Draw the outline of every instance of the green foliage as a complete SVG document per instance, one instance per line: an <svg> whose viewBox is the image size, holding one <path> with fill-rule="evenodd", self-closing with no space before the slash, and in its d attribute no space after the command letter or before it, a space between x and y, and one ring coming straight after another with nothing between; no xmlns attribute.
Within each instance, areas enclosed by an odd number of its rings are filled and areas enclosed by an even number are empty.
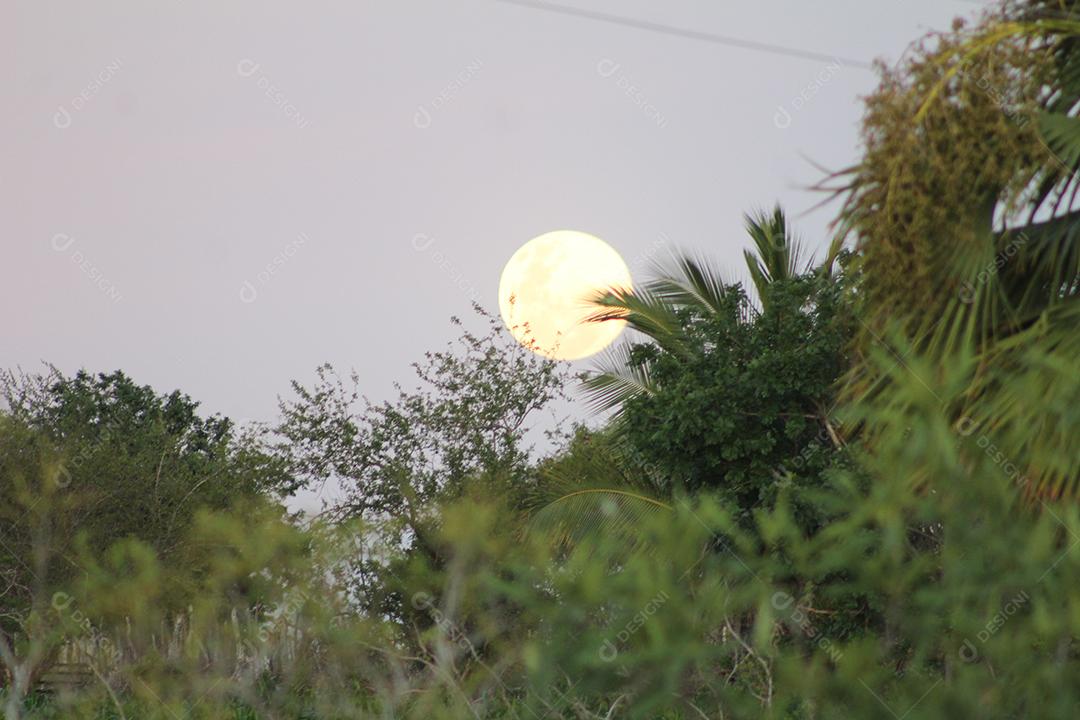
<svg viewBox="0 0 1080 720"><path fill-rule="evenodd" d="M790 476L798 482L819 481L822 472L832 465L840 442L830 413L835 403L835 383L846 368L845 349L852 333L840 283L811 276L773 283L765 289L768 300L760 314L748 313L748 300L738 287L729 288L725 312L702 317L687 316L687 333L703 351L686 359L644 345L637 349L640 356L648 358L657 391L626 403L621 424L632 446L686 490L715 489L737 506L744 517L763 503L770 504L780 483Z"/></svg>
<svg viewBox="0 0 1080 720"><path fill-rule="evenodd" d="M661 352L680 358L699 358L705 350L701 338L688 331L693 324L714 315L723 316L730 312L732 297L720 270L706 258L678 253L667 263L655 263L654 277L641 286L630 289L618 288L600 292L592 300L598 308L589 319L593 322L624 321L633 329L645 335ZM784 212L777 205L771 214L759 213L745 217L747 231L756 251L744 251L745 260L762 306L771 299L771 284L792 280L810 271L814 262L805 258L803 247L789 227ZM651 372L651 356L623 343L606 352L594 372L584 377L583 385L591 405L598 411L616 410L618 414L629 400L654 393L657 387ZM843 236L838 234L815 274L823 278L831 277L834 264L841 252ZM756 310L750 303L741 303L740 321L748 323Z"/></svg>
<svg viewBox="0 0 1080 720"><path fill-rule="evenodd" d="M992 425L1004 451L1030 480L1024 492L1031 497L1075 496L1080 489L1075 459L1062 451L1058 438L1077 433L1077 387L1055 363L1035 371L1029 357L1068 357L1077 331L1077 294L1080 290L1080 252L1076 243L1078 146L1072 119L1080 105L1079 53L1080 10L1075 3L1038 2L1010 3L971 29L960 27L917 46L901 66L884 72L880 88L869 98L863 133L866 147L863 159L847 176L842 223L853 235L864 280L861 286L862 334L847 395L857 404L881 390L888 377L875 372L867 347L886 344L900 360L916 350L932 353L936 363L951 364L958 358L976 358L964 398L950 410L956 423L975 418ZM1039 392L1037 396L1016 393L1021 384ZM1018 367L1033 373L1018 378Z"/></svg>
<svg viewBox="0 0 1080 720"><path fill-rule="evenodd" d="M745 217L746 227L755 247L755 251L744 250L744 257L754 285L763 303L769 295L768 288L773 282L792 279L808 271L812 265L803 258L803 250L800 243L792 234L787 224L786 217L780 207L776 206L771 214L760 212Z"/></svg>
<svg viewBox="0 0 1080 720"><path fill-rule="evenodd" d="M598 309L588 320L595 322L624 321L633 329L647 336L663 351L681 357L694 355L700 351L692 338L686 336L685 315L700 317L723 311L728 304L727 289L717 268L704 258L680 255L674 257L670 267L661 264L656 267L656 277L642 287L630 289L618 288L599 293L593 300ZM648 358L622 344L605 353L595 372L584 378L583 385L593 408L598 411L616 409L632 398L648 395L656 391Z"/></svg>
<svg viewBox="0 0 1080 720"><path fill-rule="evenodd" d="M539 414L564 393L565 369L520 346L502 327L501 321L476 308L486 333L462 329L461 337L442 351L426 353L424 362L413 365L420 385L409 392L398 386L395 400L374 404L361 396L355 372L348 387L330 366L319 367L319 380L311 389L294 382L295 399L282 402L280 457L310 486L338 483L345 498L327 509L327 516L340 520L365 520L368 530L352 569L353 596L374 612L405 616L413 614L398 590L397 568L417 552L437 562L444 553L436 533L442 518L438 507L466 496L517 493L520 501L527 492L531 468L530 430Z"/></svg>
<svg viewBox="0 0 1080 720"><path fill-rule="evenodd" d="M290 478L253 435L236 436L229 420L219 417L201 418L195 402L178 392L163 396L119 373L93 376L83 371L69 378L54 370L48 376L6 373L0 382L4 409L0 410L0 575L3 603L0 613L0 655L20 694L27 693L58 650L56 628L43 623L52 593L87 572L79 556L99 556L122 542L137 539L169 563L182 563L191 552L183 540L200 508L224 510L267 501L293 487ZM185 596L172 596L174 604Z"/></svg>
<svg viewBox="0 0 1080 720"><path fill-rule="evenodd" d="M860 404L838 407L839 419L873 443L794 468L811 482L774 482L752 508L722 485L674 486L619 433L578 431L565 451L543 463L525 479L536 498L560 491L559 477L585 487L629 488L664 496L662 511L639 514L633 530L648 552L628 552L623 533L603 530L558 547L543 533L519 533L518 512L531 506L512 493L493 494L480 476L438 507L440 521L430 529L434 554L406 552L382 559L387 590L398 598L399 612L387 614L355 599L349 568L372 528L348 523L298 528L271 508L199 513L184 532L182 563L138 539L123 540L104 553L83 546L75 558L84 571L47 599L26 631L43 630L92 649L93 679L81 691L17 704L8 717L63 718L510 718L875 717L885 712L913 717L1073 717L1080 706L1077 584L1080 577L1080 510L1057 504L1038 514L1016 509L1013 477L992 444L994 429L982 423L956 428L948 410L962 399L976 360L957 357L946 367L916 350L901 364L881 348L870 353L884 389ZM778 408L800 388L792 375L775 372L801 332L844 328L824 312L831 301L843 307L843 284L816 277L772 284L767 308L748 325L711 316L687 333L712 339L713 368L754 378L756 350L771 348L755 401L761 409ZM5 453L25 477L48 473L59 455L23 424ZM1023 362L1045 382L1056 357L1032 347ZM693 366L657 358L662 390ZM712 388L721 402L686 412L726 413L721 388ZM622 420L633 428L635 408Z"/></svg>
<svg viewBox="0 0 1080 720"><path fill-rule="evenodd" d="M537 468L537 475L523 504L528 520L525 531L538 534L557 548L572 548L583 542L595 541L598 535L608 539L616 535L623 539L627 550L643 547L645 539L638 528L650 515L671 513L670 496L671 488L665 476L646 462L627 442L622 434L610 429L595 432L579 426L558 454L541 462Z"/></svg>
<svg viewBox="0 0 1080 720"><path fill-rule="evenodd" d="M869 484L842 470L817 490L782 487L772 508L759 508L746 528L727 500L712 493L675 498L670 512L643 519L639 528L655 552L626 554L620 538L603 536L556 556L545 540L506 534L508 507L471 498L444 507L437 540L449 550L445 563L416 556L400 572L401 591L424 623L403 625L348 611L340 587L326 586L322 570L339 562L353 528L305 535L275 521L207 516L193 527L191 544L219 548L202 570L179 573L201 587L191 623L150 643L151 627L160 626L160 603L136 603L124 597L157 597L172 580L149 549L128 548L113 554L69 594L95 627L118 627L119 645L145 637L145 645L118 669L114 681L129 717L165 718L190 708L196 697L203 717L232 717L241 705L258 717L512 718L540 717L876 717L888 712L915 717L1073 717L1080 704L1080 659L1073 640L1080 628L1075 589L1080 578L1080 511L1059 505L1050 513L1017 513L1008 477L976 440L957 432L935 397L905 368L881 368L895 375L889 400L851 410L849 421L894 428L859 465L877 480ZM104 691L59 700L65 717L90 717L113 702ZM807 536L792 512L798 500L816 502L832 519L828 527ZM942 398L962 390L965 368L956 368L931 387ZM305 640L294 647L288 632L257 633L269 617L280 617ZM867 609L850 601L858 595L874 599L881 624L866 626ZM254 652L238 654L236 638L248 638ZM262 614L235 611L254 607L274 608Z"/></svg>
<svg viewBox="0 0 1080 720"><path fill-rule="evenodd" d="M329 365L319 368L319 382L311 390L294 382L295 400L282 402L284 420L279 429L284 456L309 485L334 479L343 482L348 498L334 513L342 517L386 515L408 519L415 530L427 507L437 500L450 501L459 495L467 478L478 475L520 478L527 472L529 450L524 438L534 415L562 393L563 372L555 362L539 358L508 337L498 320L478 311L489 331L482 336L464 330L459 341L443 351L426 353L426 363L413 365L421 385L411 393L400 388L396 401L375 404L365 400L359 409L358 375L352 374L352 387L348 389Z"/></svg>

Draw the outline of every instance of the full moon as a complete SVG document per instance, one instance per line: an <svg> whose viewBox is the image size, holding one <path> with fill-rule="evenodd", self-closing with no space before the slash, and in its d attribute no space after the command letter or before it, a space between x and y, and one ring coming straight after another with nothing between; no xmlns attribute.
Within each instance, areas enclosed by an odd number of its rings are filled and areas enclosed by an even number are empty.
<svg viewBox="0 0 1080 720"><path fill-rule="evenodd" d="M499 304L502 317L513 336L523 345L553 359L574 360L590 356L606 348L617 338L625 325L624 321L584 322L597 309L587 301L597 292L616 287L630 289L633 284L629 270L617 251L600 239L583 232L563 230L546 233L532 239L515 252L502 271L499 289Z"/></svg>

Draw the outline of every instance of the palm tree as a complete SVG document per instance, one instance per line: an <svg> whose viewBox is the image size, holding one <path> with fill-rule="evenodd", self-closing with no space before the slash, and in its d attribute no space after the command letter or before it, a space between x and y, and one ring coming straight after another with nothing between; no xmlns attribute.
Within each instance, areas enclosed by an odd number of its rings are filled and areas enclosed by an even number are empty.
<svg viewBox="0 0 1080 720"><path fill-rule="evenodd" d="M863 348L895 340L894 363L921 367L919 378L981 447L990 446L1023 471L1025 492L1038 499L1080 495L1080 457L1065 439L1080 435L1080 373L1075 372L1080 345L1080 122L1080 13L1076 3L1037 0L1009 6L973 31L961 31L886 75L881 90L869 99L864 133L867 149L859 164L838 176L845 180L836 190L847 197L840 220L852 235L864 281ZM856 403L890 391L894 384L868 351L854 369L847 398ZM943 388L936 380L948 374L934 368L967 368L967 381L961 388Z"/></svg>
<svg viewBox="0 0 1080 720"><path fill-rule="evenodd" d="M655 276L641 287L630 290L614 289L599 293L593 300L599 309L589 319L594 322L624 320L632 330L644 335L662 351L678 357L685 357L702 352L684 332L688 318L712 316L725 311L728 305L729 292L719 267L701 255L677 254L668 262L654 265ZM769 213L758 211L745 216L746 229L755 250L745 250L744 255L752 281L763 305L768 302L770 285L809 272L813 267L813 260L805 257L805 248L791 230L784 211L778 205ZM603 412L620 408L632 398L655 391L648 361L634 356L631 345L623 342L604 353L592 373L582 382L593 410ZM816 272L829 276L842 246L842 237L836 236Z"/></svg>
<svg viewBox="0 0 1080 720"><path fill-rule="evenodd" d="M592 532L620 535L628 547L635 547L640 539L634 532L647 517L672 511L671 484L662 482L644 482L622 443L618 417L628 400L657 391L649 358L635 351L632 343L624 342L605 352L595 371L582 381L594 412L618 411L603 440L619 450L608 453L603 464L569 474L550 467L544 474L544 484L529 505L530 526L560 544L574 544ZM625 321L661 352L688 361L708 351L688 330L695 321L735 311L747 323L755 310L737 298L716 264L701 255L679 254L654 266L655 276L635 290L618 288L599 293L593 300L598 309L590 318L590 322ZM799 277L813 268L779 205L769 213L759 211L745 216L746 228L756 250L744 254L762 305L768 302L770 284ZM841 245L835 240L818 272L829 275Z"/></svg>

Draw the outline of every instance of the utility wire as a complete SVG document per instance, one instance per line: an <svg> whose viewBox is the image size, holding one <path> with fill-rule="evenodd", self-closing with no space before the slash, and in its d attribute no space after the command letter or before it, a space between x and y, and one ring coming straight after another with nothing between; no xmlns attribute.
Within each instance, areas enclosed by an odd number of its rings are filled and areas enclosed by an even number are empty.
<svg viewBox="0 0 1080 720"><path fill-rule="evenodd" d="M556 4L540 0L497 0L498 2L570 16L582 18L711 43L807 60L830 62L838 62L844 65L872 71L873 65L869 62L779 45L684 29L651 22Z"/></svg>

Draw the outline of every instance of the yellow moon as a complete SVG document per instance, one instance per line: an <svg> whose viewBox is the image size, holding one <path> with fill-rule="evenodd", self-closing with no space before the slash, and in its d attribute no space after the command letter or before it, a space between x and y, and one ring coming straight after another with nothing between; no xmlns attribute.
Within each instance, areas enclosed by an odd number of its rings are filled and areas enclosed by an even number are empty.
<svg viewBox="0 0 1080 720"><path fill-rule="evenodd" d="M578 231L561 230L547 233L532 239L516 251L505 266L500 279L499 304L502 317L513 336L522 344L547 357L564 360L575 360L590 356L608 347L618 336L625 325L625 321L584 322L597 309L587 301L596 292L615 287L629 289L633 286L630 271L618 252L597 237Z"/></svg>

